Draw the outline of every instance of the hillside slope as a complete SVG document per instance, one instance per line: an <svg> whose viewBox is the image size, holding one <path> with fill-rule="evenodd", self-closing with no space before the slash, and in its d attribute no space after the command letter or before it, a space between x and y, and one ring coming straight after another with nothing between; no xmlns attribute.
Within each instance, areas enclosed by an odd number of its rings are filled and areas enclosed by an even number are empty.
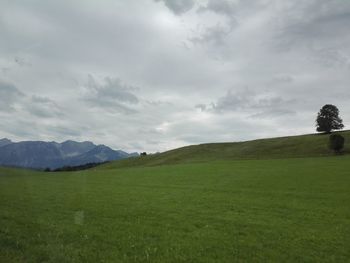
<svg viewBox="0 0 350 263"><path fill-rule="evenodd" d="M256 140L252 141L229 143L212 143L188 146L153 155L143 156L118 161L107 164L101 167L102 169L139 166L151 166L167 164L185 163L200 162L218 160L264 159L281 158L312 157L329 156L335 154L328 149L328 145L329 135L321 134L304 135ZM344 153L349 155L350 151L350 131L344 131L339 133L346 138Z"/></svg>

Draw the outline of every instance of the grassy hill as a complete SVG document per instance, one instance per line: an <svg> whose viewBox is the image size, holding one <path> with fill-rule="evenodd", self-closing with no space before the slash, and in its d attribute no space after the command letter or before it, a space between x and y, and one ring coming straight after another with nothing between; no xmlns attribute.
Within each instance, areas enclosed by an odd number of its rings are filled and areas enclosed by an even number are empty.
<svg viewBox="0 0 350 263"><path fill-rule="evenodd" d="M49 173L20 169L0 168L0 262L187 262L348 262L350 257L350 193L350 155L328 156L327 143L328 136L316 135L307 135L236 143L212 144L185 147L157 155L137 158L126 161L119 161L85 171ZM347 153L349 148L349 132L344 132L347 142Z"/></svg>
<svg viewBox="0 0 350 263"><path fill-rule="evenodd" d="M307 135L284 137L241 142L227 143L214 143L188 146L168 151L163 153L128 159L107 164L101 169L123 167L150 166L181 163L204 162L216 160L231 160L254 159L272 159L279 158L312 157L330 156L335 154L328 149L328 145L329 135L325 134L312 134ZM339 133L346 138L344 153L349 155L350 151L350 131L344 131Z"/></svg>

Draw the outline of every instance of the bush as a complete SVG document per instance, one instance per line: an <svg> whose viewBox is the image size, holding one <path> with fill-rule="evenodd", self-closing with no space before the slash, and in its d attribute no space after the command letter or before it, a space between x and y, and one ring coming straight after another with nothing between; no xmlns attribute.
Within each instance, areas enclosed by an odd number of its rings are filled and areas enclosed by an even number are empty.
<svg viewBox="0 0 350 263"><path fill-rule="evenodd" d="M338 153L344 148L345 138L339 134L331 134L329 138L329 148L337 153Z"/></svg>

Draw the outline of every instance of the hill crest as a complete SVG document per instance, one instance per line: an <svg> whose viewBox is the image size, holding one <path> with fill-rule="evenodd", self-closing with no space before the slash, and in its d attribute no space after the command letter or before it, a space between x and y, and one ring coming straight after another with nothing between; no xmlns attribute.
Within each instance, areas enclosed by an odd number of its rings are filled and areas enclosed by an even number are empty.
<svg viewBox="0 0 350 263"><path fill-rule="evenodd" d="M204 162L208 161L225 160L263 159L296 158L330 156L335 154L328 148L329 135L325 134L308 134L302 135L253 140L240 142L210 143L186 146L161 153L118 161L101 166L107 168L132 167L137 166L150 166L183 163ZM344 154L350 154L350 130L338 132L345 138Z"/></svg>

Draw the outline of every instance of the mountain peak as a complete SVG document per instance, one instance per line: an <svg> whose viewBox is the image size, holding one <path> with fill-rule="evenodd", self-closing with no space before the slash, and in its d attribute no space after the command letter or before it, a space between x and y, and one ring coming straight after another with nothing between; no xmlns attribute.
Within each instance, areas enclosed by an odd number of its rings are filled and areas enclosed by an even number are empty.
<svg viewBox="0 0 350 263"><path fill-rule="evenodd" d="M67 140L61 143L62 144L94 144L90 141L86 141L80 142L72 140Z"/></svg>
<svg viewBox="0 0 350 263"><path fill-rule="evenodd" d="M100 144L96 146L96 148L103 149L111 149L111 148L103 144Z"/></svg>
<svg viewBox="0 0 350 263"><path fill-rule="evenodd" d="M127 158L133 156L120 150L116 151L107 146L102 144L96 145L89 141L79 142L70 140L60 143L54 142L32 141L26 141L14 143L7 139L1 139L0 142L0 165L34 168L44 168L48 167L54 169L64 166L72 166L83 165L89 163L96 163L117 160ZM5 147L1 147L1 146L8 145Z"/></svg>
<svg viewBox="0 0 350 263"><path fill-rule="evenodd" d="M0 147L13 143L12 141L6 138L2 138L4 139L0 139Z"/></svg>

